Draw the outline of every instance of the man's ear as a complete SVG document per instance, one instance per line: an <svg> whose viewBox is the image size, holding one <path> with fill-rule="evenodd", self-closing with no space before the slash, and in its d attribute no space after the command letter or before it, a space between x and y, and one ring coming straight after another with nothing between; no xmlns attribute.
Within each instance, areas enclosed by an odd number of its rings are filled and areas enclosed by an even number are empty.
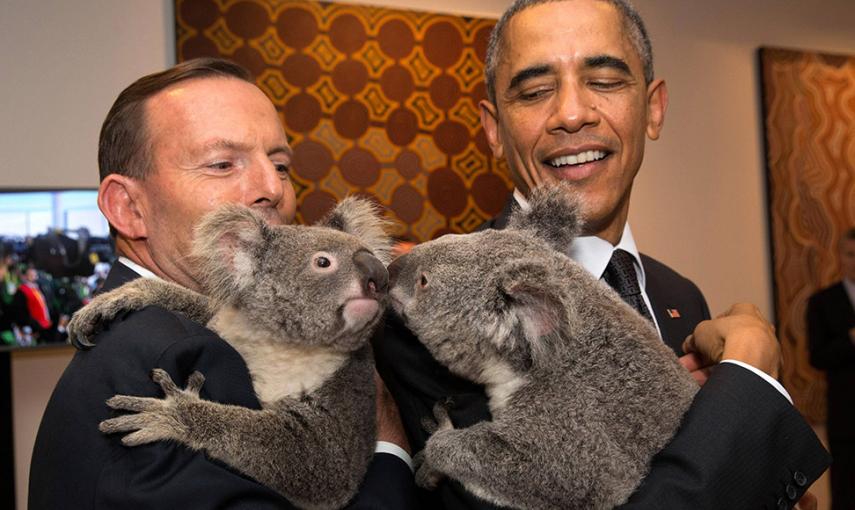
<svg viewBox="0 0 855 510"><path fill-rule="evenodd" d="M482 126L485 132L486 138L495 159L502 159L504 155L504 151L499 126L498 110L494 104L485 99L479 102L480 116Z"/></svg>
<svg viewBox="0 0 855 510"><path fill-rule="evenodd" d="M646 132L648 137L652 140L657 140L664 125L665 116L668 104L668 93L666 84L663 79L656 79L648 86L647 95L647 99L648 119Z"/></svg>
<svg viewBox="0 0 855 510"><path fill-rule="evenodd" d="M137 180L129 177L117 174L110 174L103 179L99 187L98 198L98 206L112 227L123 237L129 239L142 239L148 237L141 201L144 195L140 187L141 183Z"/></svg>
<svg viewBox="0 0 855 510"><path fill-rule="evenodd" d="M536 365L548 359L553 351L555 342L559 342L562 330L568 323L568 312L561 298L560 290L543 263L533 260L516 260L503 265L499 270L501 274L499 285L501 293L505 296L508 313L521 332L525 345L517 345L497 346L527 353L532 364Z"/></svg>

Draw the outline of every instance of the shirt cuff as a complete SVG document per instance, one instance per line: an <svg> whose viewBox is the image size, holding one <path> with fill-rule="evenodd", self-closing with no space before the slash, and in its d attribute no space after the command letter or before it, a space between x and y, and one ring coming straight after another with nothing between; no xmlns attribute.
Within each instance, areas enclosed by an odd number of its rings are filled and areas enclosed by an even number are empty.
<svg viewBox="0 0 855 510"><path fill-rule="evenodd" d="M414 472L413 462L411 456L402 448L394 443L383 441L378 441L376 444L375 453L382 453L394 455L404 461L412 472Z"/></svg>
<svg viewBox="0 0 855 510"><path fill-rule="evenodd" d="M768 374L746 363L736 360L729 359L727 360L722 360L721 363L731 363L742 367L756 374L769 383L793 405L793 401L791 397L784 387L780 383L780 382L773 378Z"/></svg>

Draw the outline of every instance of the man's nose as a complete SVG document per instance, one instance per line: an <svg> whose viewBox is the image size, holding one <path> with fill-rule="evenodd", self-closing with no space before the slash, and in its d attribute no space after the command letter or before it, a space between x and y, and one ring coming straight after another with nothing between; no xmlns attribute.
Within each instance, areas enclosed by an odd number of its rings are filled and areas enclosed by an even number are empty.
<svg viewBox="0 0 855 510"><path fill-rule="evenodd" d="M258 161L251 169L249 178L251 205L256 205L276 207L283 197L284 187L283 179L288 178L276 169L278 168L270 160Z"/></svg>
<svg viewBox="0 0 855 510"><path fill-rule="evenodd" d="M597 110L596 97L581 84L566 82L562 82L554 99L554 108L548 120L547 128L551 134L561 131L572 133L579 131L589 125L595 125L599 120L599 114Z"/></svg>

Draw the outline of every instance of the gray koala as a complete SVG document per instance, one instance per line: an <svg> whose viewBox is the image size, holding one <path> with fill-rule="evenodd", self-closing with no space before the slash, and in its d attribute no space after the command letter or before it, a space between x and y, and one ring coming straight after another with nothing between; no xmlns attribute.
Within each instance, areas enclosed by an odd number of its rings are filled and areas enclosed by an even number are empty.
<svg viewBox="0 0 855 510"><path fill-rule="evenodd" d="M179 389L164 370L154 369L152 376L166 394L162 399L118 395L108 400L110 408L134 412L103 421L98 428L105 433L132 432L121 439L125 445L134 446L162 440L175 440L223 462L283 494L290 502L305 508L340 508L354 495L371 459L376 438L373 359L367 342L375 325L381 320L389 278L384 263L388 261L390 241L384 230L385 224L369 201L348 197L318 226L271 226L248 208L228 205L206 216L196 228L192 255L198 262L198 279L204 295L161 280L141 278L96 298L74 316L68 330L79 343L87 344L102 327L120 314L156 304L206 325L234 347L245 358L262 410L256 410L199 399L199 391L205 379L198 371L190 377L186 389Z"/></svg>
<svg viewBox="0 0 855 510"><path fill-rule="evenodd" d="M670 440L699 387L657 335L654 327L621 300L606 284L600 282L562 253L579 230L578 207L569 188L559 185L535 190L528 210L515 212L507 230L491 230L465 235L448 235L418 246L389 265L391 304L432 355L456 374L485 386L493 421L455 430L441 404L434 409L437 421L423 451L418 454L417 484L431 489L445 476L460 481L470 492L494 504L526 509L604 509L624 503L646 475L652 456Z"/></svg>

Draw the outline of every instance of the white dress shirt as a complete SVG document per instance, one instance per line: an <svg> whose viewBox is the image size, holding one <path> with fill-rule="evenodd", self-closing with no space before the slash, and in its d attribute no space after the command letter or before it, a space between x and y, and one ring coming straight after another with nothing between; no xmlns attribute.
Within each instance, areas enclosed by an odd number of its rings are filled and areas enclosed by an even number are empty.
<svg viewBox="0 0 855 510"><path fill-rule="evenodd" d="M598 279L602 279L604 273L614 251L621 248L632 255L637 277L643 299L650 313L660 338L662 335L652 306L646 291L646 276L638 249L628 223L626 223L619 243L615 246L605 240L595 236L581 236L574 239L565 253ZM770 384L792 403L792 399L784 387L775 379L761 370L738 360L725 359L720 363L733 363L751 371L762 378ZM513 196L522 209L528 209L529 205L525 197L519 190L515 188ZM851 299L855 294L849 294Z"/></svg>
<svg viewBox="0 0 855 510"><path fill-rule="evenodd" d="M393 443L385 441L377 441L375 449L375 453L381 453L394 455L402 460L407 464L411 471L414 471L413 461L410 455L401 447ZM158 279L159 277L151 271L144 267L122 256L117 259L123 264L144 278L153 278Z"/></svg>

